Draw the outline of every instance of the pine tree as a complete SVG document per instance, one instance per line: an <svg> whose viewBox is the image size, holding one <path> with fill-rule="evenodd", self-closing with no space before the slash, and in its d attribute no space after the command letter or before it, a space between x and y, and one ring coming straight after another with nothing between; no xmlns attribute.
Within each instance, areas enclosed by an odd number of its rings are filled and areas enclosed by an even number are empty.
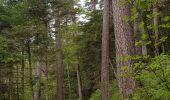
<svg viewBox="0 0 170 100"><path fill-rule="evenodd" d="M114 19L113 17L114 23L115 40L116 52L116 63L117 71L118 83L120 94L122 99L127 97L135 91L137 87L137 83L135 79L131 75L132 72L133 74L133 67L132 69L133 63L132 57L135 56L135 46L133 34L134 34L133 28L133 24L129 21L127 21L123 18L130 15L130 7L129 3L122 0L112 0L113 6L113 11ZM129 59L125 59L128 57L129 57ZM119 4L121 3L122 5Z"/></svg>

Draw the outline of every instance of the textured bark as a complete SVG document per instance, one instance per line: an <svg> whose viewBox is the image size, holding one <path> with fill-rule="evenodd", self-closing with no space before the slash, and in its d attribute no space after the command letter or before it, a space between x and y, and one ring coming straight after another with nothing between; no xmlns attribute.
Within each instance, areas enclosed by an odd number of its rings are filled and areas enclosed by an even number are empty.
<svg viewBox="0 0 170 100"><path fill-rule="evenodd" d="M126 2L123 0L112 0L113 4L114 25L115 39L116 53L117 75L118 79L119 91L122 99L133 93L136 89L137 88L137 84L136 80L132 77L130 73L133 73L132 64L133 66L133 60L131 59L123 59L129 56L134 56L135 54L135 47L134 38L133 34L134 34L133 26L131 22L128 22L124 20L124 16L130 16L130 8L128 3L126 3L122 4L122 2ZM126 68L124 71L123 69L126 67ZM122 5L120 5L120 1L121 3Z"/></svg>
<svg viewBox="0 0 170 100"><path fill-rule="evenodd" d="M101 70L101 85L102 87L101 86L102 90L102 100L108 100L109 98L109 89L108 91L109 85L109 0L104 0L104 5L103 20L103 25L102 40L102 55Z"/></svg>
<svg viewBox="0 0 170 100"><path fill-rule="evenodd" d="M27 52L28 56L29 70L29 76L30 80L29 78L30 84L30 90L32 98L32 100L34 100L34 96L33 87L33 81L32 76L33 78L32 73L32 67L31 54L30 41L31 40L26 41L28 42L27 45Z"/></svg>
<svg viewBox="0 0 170 100"><path fill-rule="evenodd" d="M80 72L80 65L78 63L77 68L77 76L78 86L78 90L79 98L80 100L84 100L83 97L82 90L82 86Z"/></svg>
<svg viewBox="0 0 170 100"><path fill-rule="evenodd" d="M56 76L57 80L56 78L57 82L57 94L56 97L57 95L56 99L59 100L63 100L63 72L62 63L62 59L61 44L61 39L59 33L57 33L57 27L56 30L55 38L56 42L56 74L57 78Z"/></svg>

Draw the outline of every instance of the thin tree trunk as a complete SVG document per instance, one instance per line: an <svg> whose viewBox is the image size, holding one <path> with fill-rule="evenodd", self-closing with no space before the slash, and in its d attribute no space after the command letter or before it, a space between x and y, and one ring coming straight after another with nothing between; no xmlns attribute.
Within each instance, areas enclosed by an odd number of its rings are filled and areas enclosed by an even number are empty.
<svg viewBox="0 0 170 100"><path fill-rule="evenodd" d="M79 98L80 100L84 100L83 97L82 90L82 86L80 72L80 65L78 63L77 68L77 74L78 86L78 90Z"/></svg>
<svg viewBox="0 0 170 100"><path fill-rule="evenodd" d="M102 55L101 70L101 82L102 96L102 100L108 100L109 98L109 89L108 91L109 87L109 0L104 0L104 4L103 19L103 25L102 40Z"/></svg>
<svg viewBox="0 0 170 100"><path fill-rule="evenodd" d="M17 78L16 82L17 86L17 100L19 100L19 87L18 82L19 74L18 76L19 72L18 74L19 70L17 65L16 68L17 66Z"/></svg>
<svg viewBox="0 0 170 100"><path fill-rule="evenodd" d="M40 84L41 70L42 65L43 64L39 63L38 62L36 70L35 83L35 87L34 100L40 100Z"/></svg>
<svg viewBox="0 0 170 100"><path fill-rule="evenodd" d="M147 49L146 45L145 40L143 40L140 38L142 34L145 34L145 31L144 26L140 27L140 23L144 20L143 19L142 13L141 15L139 11L138 14L139 12L139 16L134 22L134 30L135 38L135 42L137 42L141 41L141 45L136 46L136 54L139 55L147 55Z"/></svg>
<svg viewBox="0 0 170 100"><path fill-rule="evenodd" d="M142 55L145 56L148 54L146 43L146 41L144 40L142 40ZM140 29L141 34L145 34L145 28L144 27Z"/></svg>
<svg viewBox="0 0 170 100"><path fill-rule="evenodd" d="M46 61L46 72L45 70L46 81L45 85L46 91L46 100L49 100L49 90L48 86L49 82L48 73L48 61Z"/></svg>
<svg viewBox="0 0 170 100"><path fill-rule="evenodd" d="M141 35L140 30L139 32L139 27L140 21L138 17L134 22L134 30L135 42L137 42L142 41L140 37ZM142 45L135 45L136 51L137 56L138 55L142 55Z"/></svg>
<svg viewBox="0 0 170 100"><path fill-rule="evenodd" d="M159 55L159 48L157 44L158 44L159 40L159 35L158 22L159 19L157 15L155 17L154 15L153 22L154 26L155 40L155 45L154 43L155 47L155 55ZM153 13L158 13L158 6L156 3L153 8Z"/></svg>
<svg viewBox="0 0 170 100"><path fill-rule="evenodd" d="M49 65L48 60L48 43L47 41L45 52L46 52L45 57L46 68L45 72L46 80L45 86L46 90L46 100L47 100L51 99L49 97L49 90L48 86L49 82L48 75L48 69ZM48 33L49 35L48 30L48 24L49 23L45 22L47 31L47 34L46 35L49 40L49 36Z"/></svg>
<svg viewBox="0 0 170 100"><path fill-rule="evenodd" d="M68 84L68 88L69 96L69 100L71 99L71 88L70 77L70 73L68 63L67 66L67 72Z"/></svg>
<svg viewBox="0 0 170 100"><path fill-rule="evenodd" d="M153 20L154 28L155 38L156 36L155 41L155 47L156 51L155 49L155 55L159 55L161 52L160 53L160 48L161 48L162 52L165 52L165 48L163 43L162 42L161 47L160 47L156 44L158 44L159 40L160 31L159 30L159 16L157 15L155 16L154 16ZM153 13L159 13L158 6L158 0L157 2L153 7Z"/></svg>
<svg viewBox="0 0 170 100"><path fill-rule="evenodd" d="M114 68L114 66L111 61L111 59L109 59L109 61L111 68L113 71L114 75L116 79L117 80L118 80L117 75L116 68Z"/></svg>
<svg viewBox="0 0 170 100"><path fill-rule="evenodd" d="M28 57L29 69L29 73L30 81L29 79L30 83L30 89L32 100L34 100L34 96L33 87L33 81L32 76L33 78L32 73L32 67L31 54L30 41L29 39L27 45L27 51L28 49L27 54L28 52Z"/></svg>
<svg viewBox="0 0 170 100"><path fill-rule="evenodd" d="M128 22L124 20L124 16L130 16L130 10L129 3L125 3L125 1L123 0L112 0L113 4L114 26L115 37L116 55L117 73L118 81L119 91L122 99L126 98L128 96L133 93L136 89L138 85L137 86L137 81L131 75L133 72L132 66L134 61L131 59L124 59L127 58L129 56L131 57L135 55L135 49L134 36L133 38L134 32L132 23L128 21ZM123 4L121 5L119 4L123 2ZM126 70L121 70L124 69ZM125 67L127 68L124 68Z"/></svg>
<svg viewBox="0 0 170 100"><path fill-rule="evenodd" d="M96 10L96 4L97 0L91 0L93 10Z"/></svg>
<svg viewBox="0 0 170 100"><path fill-rule="evenodd" d="M56 78L57 82L57 94L56 97L57 95L56 99L59 100L63 100L63 73L62 62L62 58L61 43L61 39L57 29L56 27L55 39L56 41L56 74L57 78L56 76L57 80Z"/></svg>
<svg viewBox="0 0 170 100"><path fill-rule="evenodd" d="M21 75L22 73L21 83L22 87L21 92L22 98L21 96L22 100L24 100L24 85L25 71L25 64L24 51L24 47L22 47L22 59L21 64L22 62Z"/></svg>
<svg viewBox="0 0 170 100"><path fill-rule="evenodd" d="M11 83L13 83L12 79L13 73L12 69L13 71L13 65L10 70L9 68L9 77L8 75L9 79L8 90L9 97L8 98L9 100L13 100L12 98L13 96L13 92L12 94L13 90L12 87L13 89L13 84Z"/></svg>

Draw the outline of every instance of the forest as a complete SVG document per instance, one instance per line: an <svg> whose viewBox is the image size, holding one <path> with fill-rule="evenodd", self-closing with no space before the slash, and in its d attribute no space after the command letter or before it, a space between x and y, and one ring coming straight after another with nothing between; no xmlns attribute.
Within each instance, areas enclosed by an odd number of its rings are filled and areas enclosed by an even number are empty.
<svg viewBox="0 0 170 100"><path fill-rule="evenodd" d="M0 100L170 100L170 0L0 0Z"/></svg>

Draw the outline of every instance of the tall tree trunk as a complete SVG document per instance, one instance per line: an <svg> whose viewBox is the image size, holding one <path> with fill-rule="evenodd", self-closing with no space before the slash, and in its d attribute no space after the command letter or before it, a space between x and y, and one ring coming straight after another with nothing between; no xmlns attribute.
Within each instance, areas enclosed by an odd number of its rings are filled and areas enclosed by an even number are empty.
<svg viewBox="0 0 170 100"><path fill-rule="evenodd" d="M30 42L29 38L28 40L27 43L28 41L27 46L27 51L28 57L29 69L29 73L30 81L29 79L30 83L30 91L32 99L33 100L34 100L34 96L33 87L33 80L32 76L33 78L32 73L32 67L31 54Z"/></svg>
<svg viewBox="0 0 170 100"><path fill-rule="evenodd" d="M101 70L101 78L102 94L102 100L108 100L109 98L109 89L108 91L109 85L109 0L104 0L104 4L103 19L103 25L102 40L102 55Z"/></svg>
<svg viewBox="0 0 170 100"><path fill-rule="evenodd" d="M22 87L21 92L21 96L22 100L24 100L24 85L25 71L25 64L24 51L24 45L22 48L22 59L21 64L22 62L21 75L22 73L21 77L22 75L21 82Z"/></svg>
<svg viewBox="0 0 170 100"><path fill-rule="evenodd" d="M57 27L56 30L55 36L56 44L56 76L57 80L56 78L57 82L57 93L56 97L57 95L56 99L59 100L63 100L63 75L62 60L62 56L61 45L61 41L60 34L58 32Z"/></svg>
<svg viewBox="0 0 170 100"><path fill-rule="evenodd" d="M82 90L82 86L80 72L80 65L78 63L77 68L77 74L78 86L78 90L79 98L80 100L84 100L83 97Z"/></svg>
<svg viewBox="0 0 170 100"><path fill-rule="evenodd" d="M132 73L133 73L132 64L133 66L133 60L131 59L123 59L129 56L131 56L131 57L135 55L135 47L134 38L133 36L134 32L132 23L128 21L128 22L124 20L124 16L130 16L130 10L129 3L125 3L125 1L123 0L112 0L113 4L114 26L115 37L116 55L116 61L117 73L119 89L120 94L122 99L133 93L136 90L137 86L137 81L129 74ZM122 69L126 69L127 70L122 70ZM121 3L122 5L119 4ZM122 3L123 1L123 5ZM125 67L127 68L124 68ZM127 77L124 77L125 76Z"/></svg>

